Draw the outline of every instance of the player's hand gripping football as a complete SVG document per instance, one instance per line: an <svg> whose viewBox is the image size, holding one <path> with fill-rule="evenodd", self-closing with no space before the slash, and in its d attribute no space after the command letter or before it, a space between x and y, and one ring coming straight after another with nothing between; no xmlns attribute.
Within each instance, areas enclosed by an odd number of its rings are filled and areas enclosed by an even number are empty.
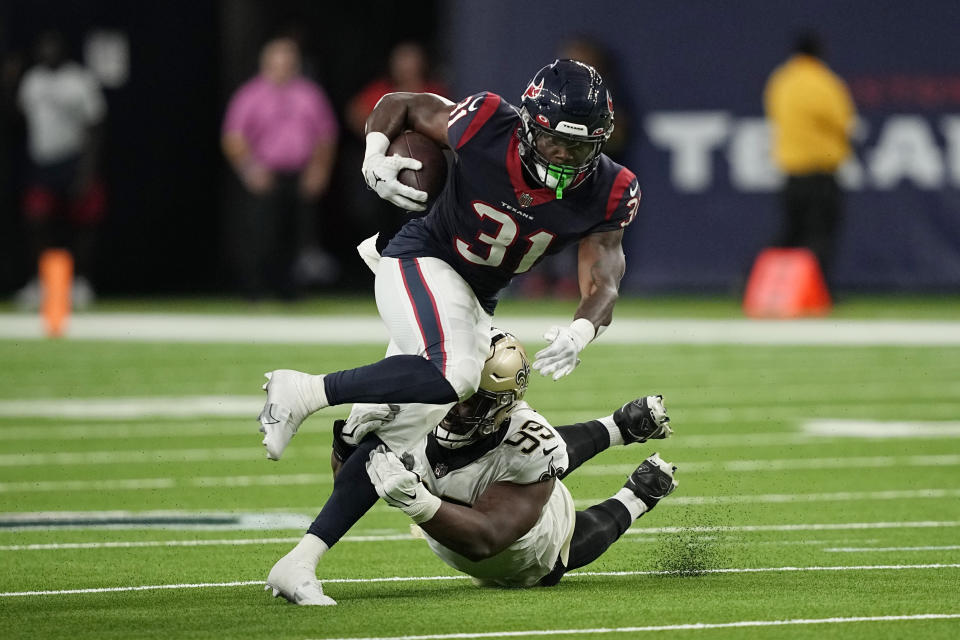
<svg viewBox="0 0 960 640"><path fill-rule="evenodd" d="M386 156L390 141L382 132L372 132L366 135L366 149L362 169L363 176L368 186L382 198L406 210L413 211L422 211L426 209L427 193L400 183L397 178L400 171L404 169L420 170L423 166L419 160L398 155Z"/></svg>
<svg viewBox="0 0 960 640"><path fill-rule="evenodd" d="M544 335L544 339L549 343L547 347L536 353L533 368L545 376L551 375L555 381L569 374L580 364L579 354L594 337L595 331L592 324L588 321L583 319L578 319L569 327L552 326Z"/></svg>
<svg viewBox="0 0 960 640"><path fill-rule="evenodd" d="M441 506L441 500L429 492L422 483L420 477L408 467L412 467L412 457L406 454L409 464L405 465L404 461L384 445L380 445L371 452L366 468L369 477L379 496L390 505L400 509L410 517L417 525L430 520Z"/></svg>

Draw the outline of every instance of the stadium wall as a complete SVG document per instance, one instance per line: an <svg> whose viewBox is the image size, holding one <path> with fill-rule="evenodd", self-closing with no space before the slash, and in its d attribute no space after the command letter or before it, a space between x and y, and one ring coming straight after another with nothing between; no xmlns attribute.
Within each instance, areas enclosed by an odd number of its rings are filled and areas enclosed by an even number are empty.
<svg viewBox="0 0 960 640"><path fill-rule="evenodd" d="M960 45L956 35L960 6L954 0L931 0L918 6L895 0L806 0L802 2L751 0L721 3L699 0L674 3L558 0L549 4L492 0L482 3L460 3L447 15L451 78L459 95L489 88L515 101L535 69L554 58L564 40L580 34L605 44L615 55L622 94L614 100L630 106L631 142L628 164L638 173L644 196L640 214L625 239L628 258L627 290L739 290L756 253L774 238L781 218L776 193L781 179L768 160L769 132L762 117L761 93L769 72L786 58L796 31L815 28L826 41L828 62L851 86L861 119L854 158L844 170L841 178L847 189L846 216L840 238L835 277L840 288L869 290L956 290L960 288Z"/></svg>

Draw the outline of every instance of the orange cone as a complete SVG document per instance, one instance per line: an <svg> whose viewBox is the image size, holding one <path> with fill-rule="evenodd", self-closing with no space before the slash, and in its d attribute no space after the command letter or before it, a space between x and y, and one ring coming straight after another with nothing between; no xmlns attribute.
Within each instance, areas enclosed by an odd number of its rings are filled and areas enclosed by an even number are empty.
<svg viewBox="0 0 960 640"><path fill-rule="evenodd" d="M41 255L39 261L39 272L43 297L41 305L41 312L47 333L51 337L58 337L63 334L71 311L71 292L73 277L73 259L71 253L64 249L47 249Z"/></svg>
<svg viewBox="0 0 960 640"><path fill-rule="evenodd" d="M771 318L785 318L812 315L826 315L831 310L832 302L816 257L810 250L802 248L771 248L763 251L756 259L749 279L743 303L744 312L750 317Z"/></svg>

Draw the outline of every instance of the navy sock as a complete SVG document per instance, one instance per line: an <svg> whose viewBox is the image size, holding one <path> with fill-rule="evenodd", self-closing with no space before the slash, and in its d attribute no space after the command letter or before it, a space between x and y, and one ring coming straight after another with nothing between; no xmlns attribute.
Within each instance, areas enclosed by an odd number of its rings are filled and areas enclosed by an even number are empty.
<svg viewBox="0 0 960 640"><path fill-rule="evenodd" d="M361 442L353 453L347 458L336 477L333 491L307 532L316 536L330 547L340 540L346 533L378 500L378 495L369 478L365 466L371 451L382 442L375 436L369 436Z"/></svg>
<svg viewBox="0 0 960 640"><path fill-rule="evenodd" d="M412 355L398 355L386 358L374 364L327 374L324 379L325 394L330 405L360 402L381 403L403 403L444 404L458 401L457 393L435 365L423 357Z"/></svg>
<svg viewBox="0 0 960 640"><path fill-rule="evenodd" d="M566 445L569 462L569 466L560 477L562 478L567 476L582 464L600 452L610 447L610 437L606 426L596 420L585 423L580 423L572 425L563 425L555 428L564 441Z"/></svg>

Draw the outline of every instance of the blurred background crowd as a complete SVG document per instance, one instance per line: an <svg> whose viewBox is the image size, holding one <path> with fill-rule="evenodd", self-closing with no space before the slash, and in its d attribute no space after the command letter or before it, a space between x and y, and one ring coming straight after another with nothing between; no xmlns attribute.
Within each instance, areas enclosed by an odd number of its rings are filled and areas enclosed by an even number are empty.
<svg viewBox="0 0 960 640"><path fill-rule="evenodd" d="M371 281L353 247L378 229L401 225L405 216L367 190L360 173L364 118L388 91L431 91L455 100L486 89L517 102L532 72L558 56L579 59L597 66L613 91L617 129L605 152L637 172L644 195L637 221L627 229L625 293L741 293L753 259L767 245L794 244L815 249L834 291L960 291L960 12L954 0L928 0L921 9L897 0L743 0L733 4L694 0L676 3L558 0L549 4L498 0L481 3L413 0L404 3L223 0L140 3L117 0L4 0L0 7L0 294L26 306L37 304L36 259L45 246L66 245L75 254L74 304L84 306L97 295L192 294L292 299L318 292L351 292ZM521 296L576 296L576 284L563 278L576 256L560 254L517 283ZM793 143L781 137L797 121L783 106L806 101L831 108L809 124L834 140Z"/></svg>

